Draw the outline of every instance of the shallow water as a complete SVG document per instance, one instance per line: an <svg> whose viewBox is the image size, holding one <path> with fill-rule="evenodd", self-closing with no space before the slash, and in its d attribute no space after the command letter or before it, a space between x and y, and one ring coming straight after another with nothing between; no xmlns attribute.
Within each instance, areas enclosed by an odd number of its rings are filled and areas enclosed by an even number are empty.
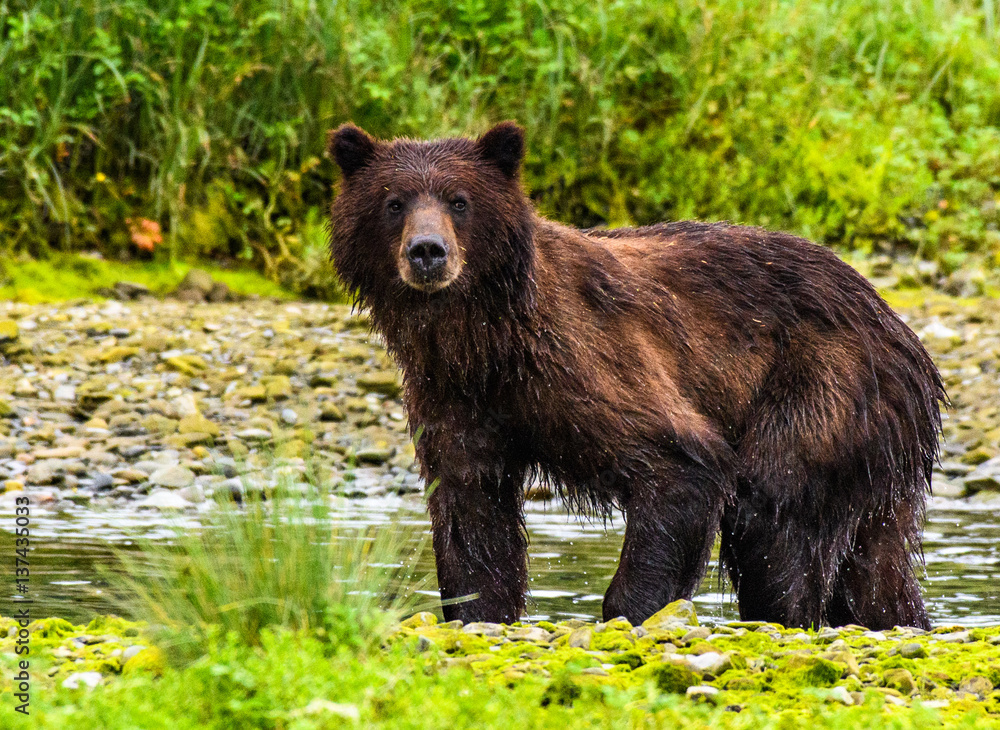
<svg viewBox="0 0 1000 730"><path fill-rule="evenodd" d="M31 591L35 616L59 615L76 622L88 621L94 614L115 611L104 586L102 569L115 568L114 549L134 549L136 536L169 540L176 528L197 529L198 517L190 515L169 517L155 512L137 512L133 509L81 512L76 516L47 516L37 512L32 516ZM994 509L974 509L964 502L935 500L928 516L925 538L926 567L921 580L933 622L939 624L985 625L1000 623L1000 514ZM554 505L529 504L527 522L531 540L529 616L533 619L600 618L602 595L616 569L624 524L619 520L605 524L582 521ZM426 518L421 500L389 497L346 500L339 506L345 526L377 526L408 531L413 549L421 551L417 562L418 574L434 575ZM739 618L729 581L720 581L714 562L695 600L701 617L728 620ZM0 516L0 550L13 560L12 516ZM10 576L1 595L13 596L13 568L8 569ZM9 603L0 613L9 614Z"/></svg>

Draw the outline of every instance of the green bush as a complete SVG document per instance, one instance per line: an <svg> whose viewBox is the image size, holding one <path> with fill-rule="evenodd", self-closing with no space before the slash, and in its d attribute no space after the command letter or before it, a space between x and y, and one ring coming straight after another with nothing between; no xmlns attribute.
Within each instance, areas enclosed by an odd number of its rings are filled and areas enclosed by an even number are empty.
<svg viewBox="0 0 1000 730"><path fill-rule="evenodd" d="M132 252L127 217L144 216L161 222L167 235L158 255L250 262L272 277L302 289L324 292L328 279L322 222L336 172L323 153L325 131L349 119L384 137L479 133L501 118L515 118L529 131L526 185L543 212L579 225L638 223L690 217L732 220L794 231L827 243L863 251L900 247L931 258L966 251L996 255L1000 249L1000 53L994 0L794 0L693 2L545 0L507 2L418 0L390 3L362 0L39 0L0 4L0 236L8 248L41 256L51 249L94 248L117 254Z"/></svg>

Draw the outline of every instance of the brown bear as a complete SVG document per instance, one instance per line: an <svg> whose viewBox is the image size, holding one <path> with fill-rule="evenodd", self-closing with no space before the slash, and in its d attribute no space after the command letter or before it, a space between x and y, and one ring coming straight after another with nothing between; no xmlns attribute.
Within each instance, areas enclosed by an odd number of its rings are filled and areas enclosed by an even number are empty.
<svg viewBox="0 0 1000 730"><path fill-rule="evenodd" d="M719 223L682 222L609 230L578 230L538 216L520 184L524 137L518 125L505 121L477 139L377 141L356 126L344 125L330 134L329 150L342 172L342 189L332 205L332 257L345 285L369 314L403 372L410 428L423 433L416 446L427 485L439 585L446 618L513 623L523 614L527 585L527 540L522 508L525 481L535 476L551 484L573 508L592 513L624 512L626 525L620 564L604 598L603 615L641 622L672 600L691 597L703 576L715 538L721 529L721 559L735 587L741 618L801 627L855 623L879 630L898 625L929 626L913 568L940 430L939 404L946 398L938 372L919 340L859 274L824 247L790 235Z"/></svg>

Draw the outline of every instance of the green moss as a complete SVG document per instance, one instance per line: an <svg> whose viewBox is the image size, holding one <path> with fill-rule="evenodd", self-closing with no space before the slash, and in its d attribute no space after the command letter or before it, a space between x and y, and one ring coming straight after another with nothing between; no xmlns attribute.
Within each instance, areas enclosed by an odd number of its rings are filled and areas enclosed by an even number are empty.
<svg viewBox="0 0 1000 730"><path fill-rule="evenodd" d="M618 652L631 650L635 643L635 638L627 631L607 629L604 631L593 634L591 642L591 648L595 650Z"/></svg>
<svg viewBox="0 0 1000 730"><path fill-rule="evenodd" d="M33 639L61 639L79 632L79 628L63 619L55 618L43 619L34 622L28 627Z"/></svg>
<svg viewBox="0 0 1000 730"><path fill-rule="evenodd" d="M582 690L569 673L564 672L557 675L547 687L544 692L540 703L542 707L546 707L554 703L559 705L572 707L574 701L580 698L582 694Z"/></svg>
<svg viewBox="0 0 1000 730"><path fill-rule="evenodd" d="M665 663L650 668L648 675L653 681L658 689L663 692L682 694L686 692L687 688L699 684L701 680L689 669L673 664Z"/></svg>
<svg viewBox="0 0 1000 730"><path fill-rule="evenodd" d="M618 653L610 657L610 663L617 665L625 665L634 670L643 665L645 662L642 655L636 651L627 651Z"/></svg>
<svg viewBox="0 0 1000 730"><path fill-rule="evenodd" d="M877 643L844 633L847 645L868 644L861 677L839 678L844 666L817 655L829 649L810 641L761 644L753 634L715 638L700 645L730 652L746 638L762 651L742 647L731 668L718 678L704 677L680 664L688 654L665 660L659 648L639 643L618 655L534 642L472 636L455 625L440 627L424 616L410 622L389 639L387 648L360 657L345 651L331 656L328 643L306 633L263 630L258 647L247 646L233 633L217 636L193 662L178 667L166 664L154 642L122 665L120 651L134 641L125 635L137 627L114 617L97 619L85 627L49 619L36 624L53 638L40 642L32 656L36 689L31 700L37 728L85 727L123 728L338 727L348 721L362 727L463 727L614 728L633 725L691 730L704 727L833 730L935 727L1000 727L1000 692L960 697L956 692L962 680L986 674L987 667L1000 666L999 628L982 629L981 639L966 644L934 643L934 636L917 637L931 647L928 658L912 661L913 686L886 687L885 674L907 675L900 668L880 669L897 659L888 652L914 637L895 637ZM61 688L61 682L70 672L101 671L102 685L86 694ZM688 687L707 683L721 690L717 705L685 698ZM9 682L12 638L0 639L0 682ZM451 650L416 651L414 644L419 635L432 636ZM0 727L14 726L12 703L0 703ZM73 640L84 635L105 639L87 646ZM934 710L920 704L943 699L948 703ZM0 619L0 636L16 624ZM849 700L859 705L841 705L845 689ZM884 700L890 694L902 707Z"/></svg>

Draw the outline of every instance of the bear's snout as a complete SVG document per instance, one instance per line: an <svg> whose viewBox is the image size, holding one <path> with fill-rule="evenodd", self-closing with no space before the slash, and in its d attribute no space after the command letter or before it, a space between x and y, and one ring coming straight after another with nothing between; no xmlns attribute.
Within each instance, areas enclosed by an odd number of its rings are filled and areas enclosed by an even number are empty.
<svg viewBox="0 0 1000 730"><path fill-rule="evenodd" d="M414 236L407 245L407 255L412 269L417 273L428 279L434 278L442 272L447 262L448 252L448 246L439 234Z"/></svg>
<svg viewBox="0 0 1000 730"><path fill-rule="evenodd" d="M412 207L406 218L399 247L397 262L401 278L410 286L426 292L435 292L451 284L461 274L462 262L454 227L443 202L430 196L421 196Z"/></svg>

